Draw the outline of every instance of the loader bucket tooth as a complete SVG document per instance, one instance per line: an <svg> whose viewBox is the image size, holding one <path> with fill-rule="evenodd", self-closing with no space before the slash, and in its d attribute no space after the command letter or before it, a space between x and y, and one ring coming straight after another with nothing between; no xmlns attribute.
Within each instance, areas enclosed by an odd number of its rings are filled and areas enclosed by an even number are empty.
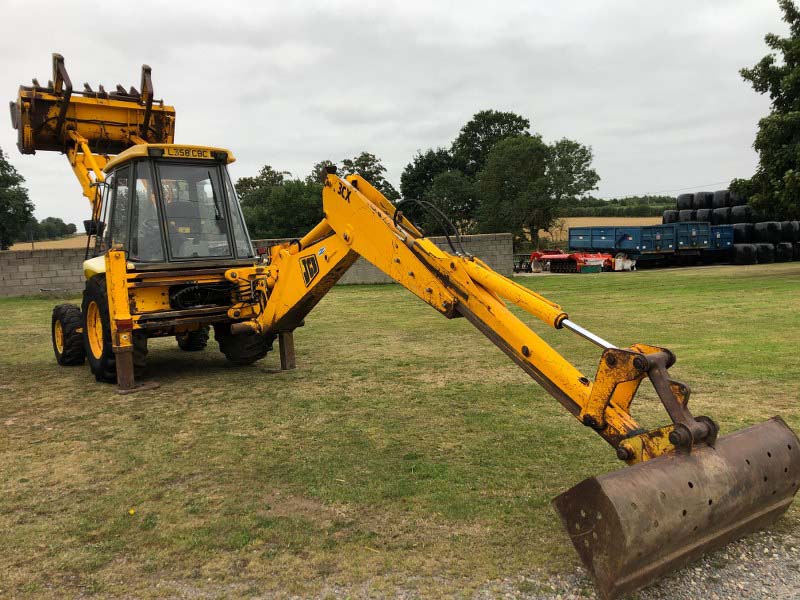
<svg viewBox="0 0 800 600"><path fill-rule="evenodd" d="M593 578L603 598L612 599L640 588L703 554L772 522L787 510L800 484L800 443L792 430L778 416L767 421L719 438L713 447L698 446L689 454L667 455L607 474L587 479L555 498L553 502L577 552Z"/></svg>

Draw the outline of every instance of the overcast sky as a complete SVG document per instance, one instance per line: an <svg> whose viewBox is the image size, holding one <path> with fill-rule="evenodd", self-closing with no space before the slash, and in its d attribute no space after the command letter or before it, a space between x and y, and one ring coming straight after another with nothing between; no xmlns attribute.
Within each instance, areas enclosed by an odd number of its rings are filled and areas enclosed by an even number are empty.
<svg viewBox="0 0 800 600"><path fill-rule="evenodd" d="M592 146L600 179L598 196L611 197L693 189L718 189L733 177L751 176L757 160L752 145L758 119L768 111L768 101L739 78L738 69L753 64L768 51L762 39L767 32L786 32L774 0L570 0L492 1L266 2L49 2L0 0L1 89L7 100L15 99L18 86L36 76L44 84L50 77L52 51L63 54L74 85L139 86L141 63L152 65L155 94L177 108L176 142L228 146L239 159L230 167L234 178L254 174L263 163L304 178L314 163L326 158L338 161L366 149L382 158L393 185L417 149L448 145L476 111L489 108L519 112L548 142L565 136ZM0 118L0 145L26 179L38 218L57 216L78 223L88 216L88 206L64 156L53 153L21 156L16 147L16 135L7 116Z"/></svg>

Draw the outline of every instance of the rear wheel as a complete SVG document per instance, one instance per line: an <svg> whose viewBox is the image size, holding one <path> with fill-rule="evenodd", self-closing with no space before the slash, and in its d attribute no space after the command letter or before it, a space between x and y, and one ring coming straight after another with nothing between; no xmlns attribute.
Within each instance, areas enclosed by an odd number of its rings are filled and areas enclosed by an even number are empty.
<svg viewBox="0 0 800 600"><path fill-rule="evenodd" d="M58 364L64 366L80 365L84 363L85 357L84 343L83 342L81 309L77 306L72 304L63 304L55 307L52 313L51 328L53 349Z"/></svg>
<svg viewBox="0 0 800 600"><path fill-rule="evenodd" d="M220 350L230 362L240 365L249 365L265 357L267 353L271 350L275 335L264 336L255 334L245 334L233 335L230 331L230 325L215 325L215 338L219 345Z"/></svg>
<svg viewBox="0 0 800 600"><path fill-rule="evenodd" d="M178 334L176 337L177 342L180 349L186 351L200 351L206 348L209 337L209 328L207 325L196 330L189 331Z"/></svg>

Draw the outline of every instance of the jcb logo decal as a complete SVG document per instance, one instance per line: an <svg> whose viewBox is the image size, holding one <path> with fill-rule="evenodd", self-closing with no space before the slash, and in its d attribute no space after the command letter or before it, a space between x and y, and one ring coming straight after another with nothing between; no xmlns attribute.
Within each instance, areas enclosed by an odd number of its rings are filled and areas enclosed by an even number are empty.
<svg viewBox="0 0 800 600"><path fill-rule="evenodd" d="M304 282L307 288L310 284L319 273L319 267L316 255L313 254L301 259L301 265Z"/></svg>

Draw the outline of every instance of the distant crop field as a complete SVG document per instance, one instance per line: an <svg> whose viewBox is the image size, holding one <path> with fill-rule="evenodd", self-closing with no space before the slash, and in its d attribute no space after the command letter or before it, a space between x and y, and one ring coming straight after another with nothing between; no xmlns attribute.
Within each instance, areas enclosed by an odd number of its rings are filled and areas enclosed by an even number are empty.
<svg viewBox="0 0 800 600"><path fill-rule="evenodd" d="M556 241L566 240L568 236L569 227L607 226L639 226L661 224L662 220L661 217L569 217L561 219L563 222L561 227L548 231L540 230L540 237Z"/></svg>
<svg viewBox="0 0 800 600"><path fill-rule="evenodd" d="M10 250L15 251L37 249L61 249L82 248L86 246L86 234L79 234L71 237L54 240L39 241L33 242L33 246L30 242L19 242L11 246Z"/></svg>
<svg viewBox="0 0 800 600"><path fill-rule="evenodd" d="M488 587L487 597L508 597L492 588L494 580L543 572L571 573L579 562L549 500L585 477L621 467L612 449L588 428L581 425L464 319L448 321L397 285L335 286L296 332L297 370L280 372L277 351L249 368L227 364L212 340L204 352L180 352L173 337L151 340L146 376L162 383L159 389L129 396L117 395L112 386L95 382L87 367L58 367L53 360L49 331L51 306L64 300L3 297L0 307L0 597L196 598L309 597L473 597L472 591ZM692 409L717 419L724 434L780 413L793 428L800 428L797 345L800 334L800 262L774 265L531 277L515 280L561 304L576 321L617 344L652 343L674 349L679 360L670 374L692 386ZM584 340L533 321L532 327L592 378L597 368L600 352ZM633 406L644 425L663 425L669 420L649 386ZM772 530L800 532L799 502ZM538 592L520 583L519 594Z"/></svg>

